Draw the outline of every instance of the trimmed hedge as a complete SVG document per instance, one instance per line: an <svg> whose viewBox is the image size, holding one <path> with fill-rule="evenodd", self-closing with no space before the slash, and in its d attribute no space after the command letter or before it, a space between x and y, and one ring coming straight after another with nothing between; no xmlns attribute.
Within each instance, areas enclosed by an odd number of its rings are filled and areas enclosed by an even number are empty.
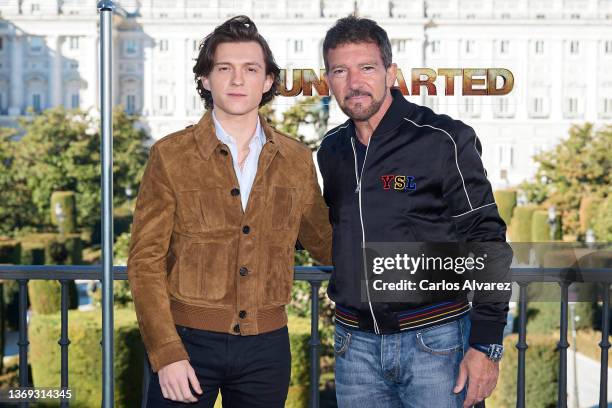
<svg viewBox="0 0 612 408"><path fill-rule="evenodd" d="M598 209L603 201L601 197L595 196L585 196L580 200L579 213L580 233L585 234L587 230L594 227L594 221L597 215Z"/></svg>
<svg viewBox="0 0 612 408"><path fill-rule="evenodd" d="M123 207L119 207L114 210L113 215L113 230L115 237L117 237L126 232L130 232L130 228L133 220L133 214L127 209ZM101 244L102 230L101 224L101 220L98 220L95 225L91 233L90 237L90 241L91 245L96 245Z"/></svg>
<svg viewBox="0 0 612 408"><path fill-rule="evenodd" d="M510 189L506 190L498 190L493 192L495 201L500 215L508 227L510 225L514 209L517 203L517 194L516 190Z"/></svg>
<svg viewBox="0 0 612 408"><path fill-rule="evenodd" d="M510 230L510 240L513 242L528 243L532 243L531 231L532 233L532 220L534 212L540 210L540 207L530 205L526 206L521 206L514 209ZM530 245L525 244L513 246L514 257L521 263L528 263L530 260Z"/></svg>
<svg viewBox="0 0 612 408"><path fill-rule="evenodd" d="M558 339L554 336L548 335L527 335L528 348L526 352L525 385L526 407L556 408L557 396L559 357L557 350ZM516 408L517 377L518 369L518 350L516 346L518 339L518 335L514 334L508 336L504 339L505 353L500 365L500 373L497 386L491 397L487 399L487 406L492 406L498 408Z"/></svg>
<svg viewBox="0 0 612 408"><path fill-rule="evenodd" d="M21 263L23 265L45 265L45 244L40 242L23 242L22 246Z"/></svg>
<svg viewBox="0 0 612 408"><path fill-rule="evenodd" d="M71 402L71 407L89 407L99 405L101 398L101 352L100 341L102 337L101 328L101 315L97 309L93 311L69 311L69 336L71 343L69 347L69 369L71 384L76 399ZM115 405L119 407L135 407L140 405L141 393L143 358L144 351L134 310L130 308L115 308L114 314L115 322ZM30 360L34 387L58 387L60 380L60 348L57 343L60 337L60 313L47 315L33 314L29 325L30 349ZM286 408L307 408L309 401L309 382L310 361L309 354L310 320L291 316L288 323L292 358L292 372ZM220 406L220 393L215 406Z"/></svg>
<svg viewBox="0 0 612 408"><path fill-rule="evenodd" d="M532 223L533 213L541 209L540 207L531 205L516 207L514 210L511 223L512 227L511 240L514 242L532 242L531 234L532 230Z"/></svg>
<svg viewBox="0 0 612 408"><path fill-rule="evenodd" d="M74 391L74 399L70 402L71 407L92 407L99 406L102 399L102 353L100 342L102 337L101 314L99 310L92 311L69 311L68 335L71 342L69 349L69 364L70 386ZM114 312L115 327L114 332L114 349L115 407L140 407L144 351L134 311L130 309L118 308ZM30 352L29 356L32 369L33 384L37 387L60 387L60 348L57 342L60 338L60 314L56 313L51 315L33 314L29 325Z"/></svg>
<svg viewBox="0 0 612 408"><path fill-rule="evenodd" d="M531 231L531 242L551 242L551 227L548 221L548 211L544 210L538 210L533 212L532 216ZM556 214L555 221L556 227L554 240L562 240L562 233L561 216Z"/></svg>
<svg viewBox="0 0 612 408"><path fill-rule="evenodd" d="M286 405L287 408L307 408L309 403L310 371L310 352L309 348L310 334L310 320L306 318L301 318L290 315L288 324L291 352L292 359L291 364L291 377L289 390Z"/></svg>
<svg viewBox="0 0 612 408"><path fill-rule="evenodd" d="M7 239L0 239L0 264L19 264L21 257L21 244L19 241Z"/></svg>
<svg viewBox="0 0 612 408"><path fill-rule="evenodd" d="M58 229L64 234L73 233L77 230L76 213L76 194L72 191L56 191L51 194L51 205L50 212L52 224L58 227ZM63 214L63 218L61 222L57 217L56 208L60 208Z"/></svg>
<svg viewBox="0 0 612 408"><path fill-rule="evenodd" d="M79 234L67 234L63 236L55 233L36 233L24 236L20 240L23 247L39 252L41 248L44 250L44 259L40 263L40 255L32 255L28 252L24 252L21 261L22 264L45 264L49 265L78 264L82 263L82 242Z"/></svg>

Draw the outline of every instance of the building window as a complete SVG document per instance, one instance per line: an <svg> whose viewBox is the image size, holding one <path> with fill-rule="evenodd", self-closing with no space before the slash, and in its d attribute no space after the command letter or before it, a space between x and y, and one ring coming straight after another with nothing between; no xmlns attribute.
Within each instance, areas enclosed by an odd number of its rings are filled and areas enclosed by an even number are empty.
<svg viewBox="0 0 612 408"><path fill-rule="evenodd" d="M124 49L125 55L135 55L137 52L137 44L135 40L133 39L126 39L124 43Z"/></svg>
<svg viewBox="0 0 612 408"><path fill-rule="evenodd" d="M566 116L572 117L578 114L578 98L574 97L568 97L570 98L566 98L565 108L565 112Z"/></svg>
<svg viewBox="0 0 612 408"><path fill-rule="evenodd" d="M498 145L498 162L501 166L506 167L512 167L514 163L514 151L513 146L509 145Z"/></svg>
<svg viewBox="0 0 612 408"><path fill-rule="evenodd" d="M128 114L132 114L135 113L136 110L135 103L136 98L135 95L127 95L126 100L126 110Z"/></svg>
<svg viewBox="0 0 612 408"><path fill-rule="evenodd" d="M464 101L464 111L465 113L470 115L474 113L474 100L470 98L465 98Z"/></svg>
<svg viewBox="0 0 612 408"><path fill-rule="evenodd" d="M400 52L405 52L406 50L406 45L407 41L404 39L400 39L402 40L397 40L397 51Z"/></svg>
<svg viewBox="0 0 612 408"><path fill-rule="evenodd" d="M435 40L431 42L431 48L432 54L439 54L440 50L440 42L439 40Z"/></svg>
<svg viewBox="0 0 612 408"><path fill-rule="evenodd" d="M160 111L166 111L168 108L167 96L165 95L159 95L158 100L158 107Z"/></svg>
<svg viewBox="0 0 612 408"><path fill-rule="evenodd" d="M194 111L198 111L201 107L201 100L199 96L193 95L192 98L191 103L192 101L192 110Z"/></svg>
<svg viewBox="0 0 612 408"><path fill-rule="evenodd" d="M438 98L434 96L427 96L425 100L425 105L435 112L439 112L439 98Z"/></svg>
<svg viewBox="0 0 612 408"><path fill-rule="evenodd" d="M41 95L36 93L32 95L32 106L35 112L40 112L41 110Z"/></svg>
<svg viewBox="0 0 612 408"><path fill-rule="evenodd" d="M193 52L198 51L199 47L199 41L197 40L193 40L192 43L192 50L195 51Z"/></svg>
<svg viewBox="0 0 612 408"><path fill-rule="evenodd" d="M537 97L532 97L529 102L529 116L533 118L544 118L548 116L548 102L542 95Z"/></svg>
<svg viewBox="0 0 612 408"><path fill-rule="evenodd" d="M543 113L543 102L542 98L534 98L533 103L533 112L537 114L539 114Z"/></svg>
<svg viewBox="0 0 612 408"><path fill-rule="evenodd" d="M543 54L544 52L544 44L543 40L537 40L535 43L535 53L538 54Z"/></svg>
<svg viewBox="0 0 612 408"><path fill-rule="evenodd" d="M40 11L40 5L37 3L32 3L31 6L31 13L35 13Z"/></svg>
<svg viewBox="0 0 612 408"><path fill-rule="evenodd" d="M79 49L79 37L73 36L71 36L69 40L69 43L70 49L74 50L75 49Z"/></svg>
<svg viewBox="0 0 612 408"><path fill-rule="evenodd" d="M501 40L500 43L500 54L508 54L509 48L509 41L507 40Z"/></svg>
<svg viewBox="0 0 612 408"><path fill-rule="evenodd" d="M580 14L576 13L572 13L574 14L571 14L570 18L575 20L576 19L580 19Z"/></svg>
<svg viewBox="0 0 612 408"><path fill-rule="evenodd" d="M303 40L294 40L294 52L298 53L303 51Z"/></svg>
<svg viewBox="0 0 612 408"><path fill-rule="evenodd" d="M70 64L70 68L74 70L77 70L79 66L79 65L78 61L71 61Z"/></svg>
<svg viewBox="0 0 612 408"><path fill-rule="evenodd" d="M0 51L4 50L3 49L3 37L0 37Z"/></svg>
<svg viewBox="0 0 612 408"><path fill-rule="evenodd" d="M474 40L466 40L465 43L465 52L466 54L470 54L474 52Z"/></svg>
<svg viewBox="0 0 612 408"><path fill-rule="evenodd" d="M536 19L545 19L545 14L537 14L536 17Z"/></svg>
<svg viewBox="0 0 612 408"><path fill-rule="evenodd" d="M161 52L165 52L168 51L168 40L160 40L159 43L159 48Z"/></svg>
<svg viewBox="0 0 612 408"><path fill-rule="evenodd" d="M498 101L498 112L503 114L507 114L509 111L509 100L505 98L500 98Z"/></svg>
<svg viewBox="0 0 612 408"><path fill-rule="evenodd" d="M573 41L570 41L570 53L575 55L579 53L579 41L575 40L571 40Z"/></svg>
<svg viewBox="0 0 612 408"><path fill-rule="evenodd" d="M606 40L604 44L604 48L605 54L610 55L612 54L612 40ZM0 48L1 50L1 45Z"/></svg>
<svg viewBox="0 0 612 408"><path fill-rule="evenodd" d="M510 13L502 13L501 16L502 19L510 19L511 17Z"/></svg>
<svg viewBox="0 0 612 408"><path fill-rule="evenodd" d="M4 94L2 93L0 93L0 114L3 114L5 110L4 103Z"/></svg>
<svg viewBox="0 0 612 408"><path fill-rule="evenodd" d="M79 108L80 104L80 97L78 93L75 93L71 95L71 107L72 109L76 109Z"/></svg>
<svg viewBox="0 0 612 408"><path fill-rule="evenodd" d="M38 53L42 51L43 47L43 39L40 37L31 37L30 40L30 51L34 53Z"/></svg>
<svg viewBox="0 0 612 408"><path fill-rule="evenodd" d="M607 118L612 117L612 98L603 98L602 109L602 115Z"/></svg>

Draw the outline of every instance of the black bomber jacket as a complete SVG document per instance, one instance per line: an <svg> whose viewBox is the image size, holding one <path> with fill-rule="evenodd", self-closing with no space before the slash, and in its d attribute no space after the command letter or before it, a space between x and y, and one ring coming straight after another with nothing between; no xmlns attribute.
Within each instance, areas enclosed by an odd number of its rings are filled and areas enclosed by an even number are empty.
<svg viewBox="0 0 612 408"><path fill-rule="evenodd" d="M336 304L359 315L359 327L379 333L392 333L400 331L393 312L411 310L428 304L372 302L368 296L364 299L362 282L371 272L364 267L365 245L370 242L478 242L485 246L495 244L494 255L489 258L491 279L500 282L510 282L510 267L512 252L505 238L506 226L499 214L481 159L481 144L473 129L462 122L407 101L398 90L392 89L393 102L371 137L361 172L357 167L355 124L350 120L328 132L317 153L317 160L323 178L324 194L333 228L333 271L327 293ZM475 291L470 312L471 324L470 343L501 343L507 316L509 295L487 299L487 294ZM466 291L459 291L447 300L467 299ZM390 179L399 176L401 189L395 188Z"/></svg>

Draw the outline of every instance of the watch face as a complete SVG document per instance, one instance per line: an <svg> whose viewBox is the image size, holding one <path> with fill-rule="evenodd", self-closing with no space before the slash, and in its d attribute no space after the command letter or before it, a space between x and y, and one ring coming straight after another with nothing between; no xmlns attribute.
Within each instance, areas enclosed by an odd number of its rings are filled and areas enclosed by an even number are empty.
<svg viewBox="0 0 612 408"><path fill-rule="evenodd" d="M503 353L504 349L503 346L499 345L491 345L489 349L489 351L488 355L491 360L496 362L501 360Z"/></svg>

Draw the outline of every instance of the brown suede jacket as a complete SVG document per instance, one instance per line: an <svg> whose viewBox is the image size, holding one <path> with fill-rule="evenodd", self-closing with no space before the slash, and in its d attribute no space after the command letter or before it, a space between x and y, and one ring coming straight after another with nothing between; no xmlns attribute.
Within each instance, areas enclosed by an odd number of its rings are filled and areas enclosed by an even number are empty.
<svg viewBox="0 0 612 408"><path fill-rule="evenodd" d="M229 148L217 139L211 113L207 111L198 124L162 138L153 145L139 190L133 222L128 264L128 276L142 338L154 373L169 363L189 358L175 327L179 325L237 335L255 335L282 328L288 322L284 307L290 300L293 279L294 251L297 239L322 264L331 265L331 228L326 207L318 184L311 152L307 147L270 127L264 117L259 116L267 140L260 154L257 171L246 210L242 210L239 188Z"/></svg>

